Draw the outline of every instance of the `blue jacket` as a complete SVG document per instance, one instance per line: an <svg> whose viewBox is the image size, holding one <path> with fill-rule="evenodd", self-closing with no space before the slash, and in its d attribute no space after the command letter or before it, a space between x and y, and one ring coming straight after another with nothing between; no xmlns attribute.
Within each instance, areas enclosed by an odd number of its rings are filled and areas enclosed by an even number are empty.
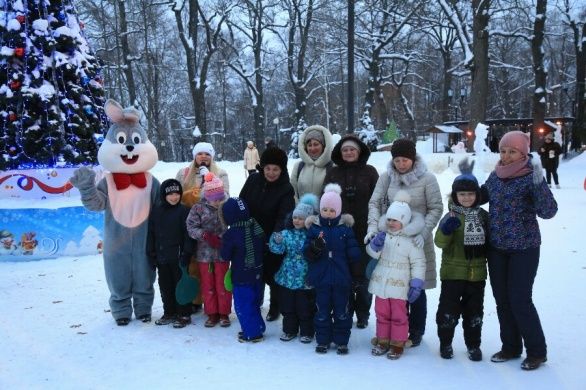
<svg viewBox="0 0 586 390"><path fill-rule="evenodd" d="M322 231L326 243L326 247L316 259L308 259L309 267L308 266L307 284L313 287L336 286L350 288L352 281L352 277L350 269L350 264L354 263L358 265L360 260L361 252L351 227L354 223L353 217L348 214L344 214L333 219L325 219L321 217L310 216L306 220L306 227L308 227L307 237L304 246L303 253L309 253L312 241L318 237Z"/></svg>
<svg viewBox="0 0 586 390"><path fill-rule="evenodd" d="M512 250L519 250L539 247L541 243L540 233L537 216L546 219L552 218L557 212L558 207L551 191L543 178L542 167L533 167L534 171L524 176L507 179L501 179L493 171L482 188L483 196L488 196L489 206L489 230L490 244L497 249ZM530 160L527 165L532 165Z"/></svg>
<svg viewBox="0 0 586 390"><path fill-rule="evenodd" d="M274 234L270 237L269 246L270 251L276 254L286 254L281 267L275 275L275 282L280 285L289 289L305 289L309 287L306 284L306 279L308 268L308 264L303 254L303 248L307 233L306 228L298 229L295 228L282 231L283 241L278 245L274 240Z"/></svg>

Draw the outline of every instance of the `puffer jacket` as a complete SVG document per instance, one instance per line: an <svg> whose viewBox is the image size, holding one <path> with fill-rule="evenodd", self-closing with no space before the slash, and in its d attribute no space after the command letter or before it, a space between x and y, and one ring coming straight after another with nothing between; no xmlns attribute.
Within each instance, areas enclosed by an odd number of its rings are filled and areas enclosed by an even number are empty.
<svg viewBox="0 0 586 390"><path fill-rule="evenodd" d="M354 222L352 216L347 214L343 214L333 219L325 219L321 217L313 216L308 217L305 223L308 230L307 237L304 244L303 253L306 254L310 249L311 242L315 239L323 232L323 237L326 243L326 247L317 259L308 260L309 265L308 269L307 282L310 287L336 286L350 288L352 281L352 277L350 268L352 263L358 263L360 260L361 253L353 232L351 228Z"/></svg>
<svg viewBox="0 0 586 390"><path fill-rule="evenodd" d="M353 134L347 134L337 143L332 152L332 160L336 165L327 172L324 182L324 186L330 183L338 183L342 189L341 197L342 199L342 213L350 214L354 217L355 223L353 227L354 232L359 245L363 246L363 240L367 231L368 209L368 204L365 200L370 198L374 190L379 177L377 170L373 166L366 164L371 153L367 146L358 137ZM350 163L343 160L341 152L341 145L347 140L352 140L360 146L360 153L357 161Z"/></svg>
<svg viewBox="0 0 586 390"><path fill-rule="evenodd" d="M319 197L321 196L324 188L324 181L327 170L327 166L331 160L331 153L334 146L331 133L325 127L317 125L307 127L299 137L298 146L299 155L304 164L299 174L297 174L300 161L295 163L291 173L291 184L294 188L296 200L306 193L310 192ZM325 144L323 152L314 162L305 149L305 138L308 132L313 130L320 131L324 137Z"/></svg>
<svg viewBox="0 0 586 390"><path fill-rule="evenodd" d="M381 217L379 225L382 231L386 231L386 235L383 249L379 252L374 251L368 244L366 248L368 254L378 260L370 279L368 291L380 298L407 299L410 280L416 278L424 281L426 270L426 262L423 249L415 246L413 242L413 237L421 232L425 225L423 216L418 213L413 213L411 221L398 232L392 232L386 228L386 216Z"/></svg>
<svg viewBox="0 0 586 390"><path fill-rule="evenodd" d="M427 168L421 157L417 155L412 170L404 174L400 174L394 167L391 160L387 166L387 171L380 176L369 202L368 227L368 233L377 233L379 218L386 213L388 207L399 190L403 190L409 193L411 199L409 203L411 210L421 213L425 219L425 226L421 233L424 239L424 249L426 261L425 289L435 288L437 284L437 277L435 255L435 250L432 231L437 225L443 213L443 203L440 188L436 178Z"/></svg>
<svg viewBox="0 0 586 390"><path fill-rule="evenodd" d="M557 213L558 207L551 191L543 177L543 172L540 165L533 166L533 158L530 158L527 164L531 167L532 173L519 177L507 179L500 179L493 170L485 184L481 187L481 191L489 203L489 228L490 244L497 249L511 250L519 250L538 247L542 244L537 216L544 219L550 219Z"/></svg>
<svg viewBox="0 0 586 390"><path fill-rule="evenodd" d="M306 284L306 279L308 267L308 263L303 254L303 246L305 242L307 231L305 228L299 229L292 228L281 232L284 240L280 243L276 243L274 239L274 234L270 237L269 246L270 251L276 254L285 254L283 262L280 268L274 278L277 284L293 290L310 288Z"/></svg>
<svg viewBox="0 0 586 390"><path fill-rule="evenodd" d="M217 208L209 204L205 198L193 206L190 211L186 223L189 236L197 241L197 249L195 255L196 261L208 263L214 261L222 261L219 249L213 248L203 239L203 234L206 232L220 236L224 233L226 229L221 222Z"/></svg>
<svg viewBox="0 0 586 390"><path fill-rule="evenodd" d="M440 280L462 280L474 282L487 280L487 256L475 257L470 260L466 259L464 248L464 220L465 216L461 214L456 214L461 224L452 234L446 235L439 229L436 230L434 241L437 247L442 248L442 260L440 270ZM482 222L486 235L488 241L488 213L483 209L479 207L479 217ZM441 219L443 220L450 217L452 213L448 213Z"/></svg>

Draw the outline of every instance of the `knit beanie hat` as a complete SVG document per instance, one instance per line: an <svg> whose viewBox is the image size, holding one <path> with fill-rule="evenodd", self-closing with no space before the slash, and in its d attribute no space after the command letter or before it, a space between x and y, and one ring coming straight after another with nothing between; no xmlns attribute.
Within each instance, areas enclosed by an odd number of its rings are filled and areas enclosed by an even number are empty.
<svg viewBox="0 0 586 390"><path fill-rule="evenodd" d="M416 146L414 142L408 139L397 139L392 143L391 150L392 158L401 157L407 158L415 162L416 154Z"/></svg>
<svg viewBox="0 0 586 390"><path fill-rule="evenodd" d="M360 146L357 142L352 139L348 139L344 141L343 142L340 148L341 149L343 149L345 147L349 146L359 151L360 153L361 149Z"/></svg>
<svg viewBox="0 0 586 390"><path fill-rule="evenodd" d="M306 129L306 132L304 140L305 144L306 144L311 140L316 140L320 143L325 146L325 138L323 132L319 130L316 126L311 126Z"/></svg>
<svg viewBox="0 0 586 390"><path fill-rule="evenodd" d="M504 135L501 139L499 143L499 149L502 147L509 147L513 148L517 150L524 155L528 155L530 151L530 145L529 134L521 131L510 131Z"/></svg>
<svg viewBox="0 0 586 390"><path fill-rule="evenodd" d="M386 213L386 218L396 220L402 223L403 227L410 222L412 214L409 204L411 198L408 192L401 190L396 193L393 201L389 207Z"/></svg>
<svg viewBox="0 0 586 390"><path fill-rule="evenodd" d="M286 153L278 147L269 147L261 154L260 161L260 167L262 168L269 164L280 166L281 170L285 171L287 167L287 163L288 159Z"/></svg>
<svg viewBox="0 0 586 390"><path fill-rule="evenodd" d="M194 146L193 151L193 155L194 159L195 157L198 153L205 153L209 154L212 158L213 160L215 153L215 151L213 147L210 143L204 142L199 142Z"/></svg>
<svg viewBox="0 0 586 390"><path fill-rule="evenodd" d="M249 140L248 142L247 140L247 146L250 147L254 145L253 141Z"/></svg>
<svg viewBox="0 0 586 390"><path fill-rule="evenodd" d="M205 181L203 186L204 194L205 199L211 202L219 200L223 200L225 196L224 190L224 186L222 180L217 177L212 173L208 172L205 176Z"/></svg>
<svg viewBox="0 0 586 390"><path fill-rule="evenodd" d="M236 197L230 197L227 201L223 203L221 210L222 214L222 217L227 225L230 225L236 222L249 220L250 216L249 211L247 207L245 202L241 199Z"/></svg>
<svg viewBox="0 0 586 390"><path fill-rule="evenodd" d="M320 210L326 207L334 209L336 213L336 217L341 214L342 204L341 197L340 195L342 191L340 186L335 183L331 183L326 185L325 189L320 201Z"/></svg>
<svg viewBox="0 0 586 390"><path fill-rule="evenodd" d="M167 195L174 193L182 194L182 186L180 182L174 179L168 179L164 181L163 181L160 186L162 195L166 196Z"/></svg>
<svg viewBox="0 0 586 390"><path fill-rule="evenodd" d="M292 216L300 218L305 218L316 213L318 207L318 200L317 196L312 193L306 193L300 198L299 202L293 211Z"/></svg>

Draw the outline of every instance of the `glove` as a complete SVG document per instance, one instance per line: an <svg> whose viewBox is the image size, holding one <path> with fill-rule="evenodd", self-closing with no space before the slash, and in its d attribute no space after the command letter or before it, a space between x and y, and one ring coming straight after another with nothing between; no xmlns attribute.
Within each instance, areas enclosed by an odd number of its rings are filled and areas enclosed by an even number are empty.
<svg viewBox="0 0 586 390"><path fill-rule="evenodd" d="M413 238L413 242L416 247L419 248L423 248L424 244L424 239L422 235L420 233Z"/></svg>
<svg viewBox="0 0 586 390"><path fill-rule="evenodd" d="M73 176L68 181L75 187L79 189L85 189L90 188L95 185L95 179L96 175L95 171L88 167L83 166L73 172Z"/></svg>
<svg viewBox="0 0 586 390"><path fill-rule="evenodd" d="M202 166L199 167L199 172L200 176L204 177L209 171L207 167L202 165Z"/></svg>
<svg viewBox="0 0 586 390"><path fill-rule="evenodd" d="M407 298L409 303L412 303L416 301L420 295L422 289L424 285L424 281L420 279L416 278L412 279L411 280Z"/></svg>
<svg viewBox="0 0 586 390"><path fill-rule="evenodd" d="M320 232L320 235L316 238L311 241L310 244L311 251L318 257L321 256L322 251L326 248L326 243L324 239L322 234Z"/></svg>
<svg viewBox="0 0 586 390"><path fill-rule="evenodd" d="M378 252L379 252L383 249L385 240L386 234L385 232L379 232L370 242L370 247L373 251Z"/></svg>
<svg viewBox="0 0 586 390"><path fill-rule="evenodd" d="M368 244L371 240L377 233L375 232L369 232L371 233L367 233L367 234L364 238L363 242L365 243L363 244Z"/></svg>
<svg viewBox="0 0 586 390"><path fill-rule="evenodd" d="M208 232L204 232L202 236L203 240L211 247L215 249L219 249L221 246L221 239L218 235Z"/></svg>
<svg viewBox="0 0 586 390"><path fill-rule="evenodd" d="M439 225L441 232L445 235L451 235L455 230L461 226L461 223L459 218L455 216L452 216L447 218Z"/></svg>
<svg viewBox="0 0 586 390"><path fill-rule="evenodd" d="M283 237L282 233L278 232L274 232L276 233L273 233L273 241L277 244L281 244L283 241Z"/></svg>

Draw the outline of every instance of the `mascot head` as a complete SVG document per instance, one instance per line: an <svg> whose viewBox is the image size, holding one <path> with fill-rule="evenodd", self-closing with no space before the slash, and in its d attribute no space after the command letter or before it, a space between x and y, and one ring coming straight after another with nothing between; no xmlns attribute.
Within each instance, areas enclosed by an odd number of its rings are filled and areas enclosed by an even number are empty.
<svg viewBox="0 0 586 390"><path fill-rule="evenodd" d="M114 173L135 173L144 172L154 167L158 160L157 150L149 140L146 132L139 122L140 116L139 112L133 108L129 108L123 109L119 103L110 99L105 102L105 112L112 123L98 152L98 162L107 170Z"/></svg>

